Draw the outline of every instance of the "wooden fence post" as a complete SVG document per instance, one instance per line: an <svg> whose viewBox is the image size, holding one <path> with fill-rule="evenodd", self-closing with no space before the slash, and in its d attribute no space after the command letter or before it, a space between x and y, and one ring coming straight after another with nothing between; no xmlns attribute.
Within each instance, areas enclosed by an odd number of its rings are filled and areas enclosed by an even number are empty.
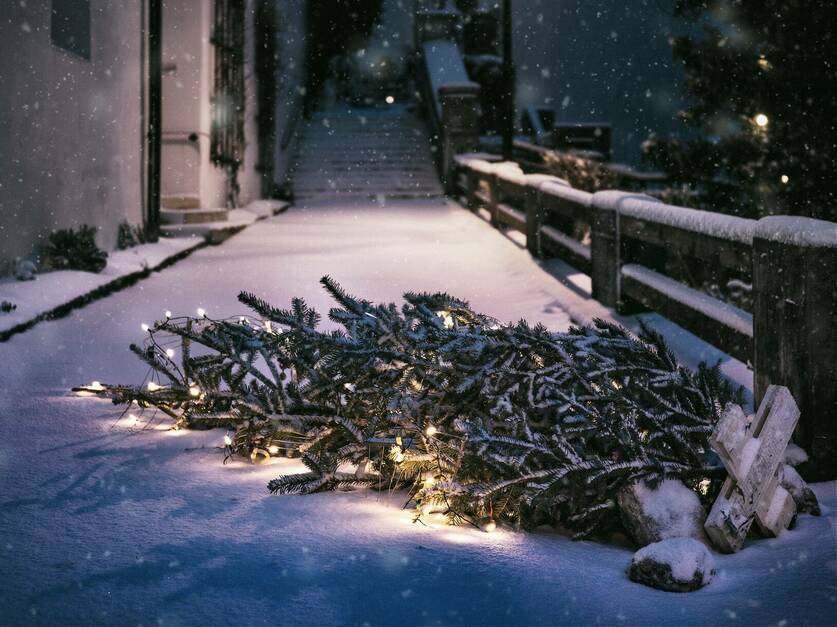
<svg viewBox="0 0 837 627"><path fill-rule="evenodd" d="M526 229L526 242L527 248L531 255L536 258L542 258L540 242L540 229L543 218L542 201L539 186L527 186L525 197Z"/></svg>
<svg viewBox="0 0 837 627"><path fill-rule="evenodd" d="M478 207L478 202L476 198L476 193L479 186L479 179L474 172L470 168L466 168L465 173L467 188L466 197L467 209L474 213Z"/></svg>
<svg viewBox="0 0 837 627"><path fill-rule="evenodd" d="M498 178L495 173L491 173L485 178L488 185L489 197L489 204L487 208L490 215L490 222L494 227L499 227L500 223L498 219L499 212L498 207L500 200L499 188L497 180Z"/></svg>
<svg viewBox="0 0 837 627"><path fill-rule="evenodd" d="M591 223L592 287L593 297L607 307L617 308L620 300L621 270L621 250L619 232L619 217L618 208L619 200L628 194L617 191L605 191L593 194L591 207L593 214Z"/></svg>
<svg viewBox="0 0 837 627"><path fill-rule="evenodd" d="M455 186L454 167L454 157L458 154L475 151L479 144L479 122L478 118L479 84L464 84L462 85L444 85L439 88L438 93L441 106L441 165L443 181L448 192L452 193Z"/></svg>
<svg viewBox="0 0 837 627"><path fill-rule="evenodd" d="M795 439L809 454L812 461L808 479L831 479L837 477L837 224L813 219L776 216L761 219L756 226L753 243L754 343L754 360L756 404L760 403L769 385L784 385L790 389L801 410L801 416Z"/></svg>

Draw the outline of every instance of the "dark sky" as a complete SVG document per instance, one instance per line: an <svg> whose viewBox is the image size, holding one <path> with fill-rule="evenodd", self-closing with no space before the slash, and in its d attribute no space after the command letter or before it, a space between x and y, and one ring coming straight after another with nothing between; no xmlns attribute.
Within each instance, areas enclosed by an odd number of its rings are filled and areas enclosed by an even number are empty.
<svg viewBox="0 0 837 627"><path fill-rule="evenodd" d="M630 163L638 163L640 143L654 130L661 136L684 129L674 116L685 104L678 84L684 74L672 59L669 37L687 30L688 25L672 17L672 2L664 0L514 0L514 37L518 84L518 106L543 105L555 108L559 122L598 121L612 122L615 160Z"/></svg>

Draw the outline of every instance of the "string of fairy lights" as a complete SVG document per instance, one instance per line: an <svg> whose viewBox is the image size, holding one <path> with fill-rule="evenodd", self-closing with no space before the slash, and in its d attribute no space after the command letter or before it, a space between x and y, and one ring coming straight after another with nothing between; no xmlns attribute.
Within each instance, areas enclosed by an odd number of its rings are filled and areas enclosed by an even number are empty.
<svg viewBox="0 0 837 627"><path fill-rule="evenodd" d="M140 328L145 335L143 354L154 361L141 385L135 388L107 384L97 380L72 389L78 396L123 397L127 394L134 396L111 426L124 425L131 431L142 431L158 425L167 417L173 420L172 430L179 430L189 425L182 418L224 392L220 390L204 390L199 382L190 377L188 361L192 356L189 335L202 325L207 329L215 325L236 324L249 328L258 338L263 335L276 336L285 331L268 320L254 320L249 316L241 315L218 319L212 319L204 308L198 307L197 318L188 316L174 317L169 309L165 311L163 320L153 324L141 323ZM411 464L429 462L430 469L418 473L410 489L405 507L415 499L416 504L414 521L422 523L431 515L441 513L458 522L464 522L490 533L497 527L492 513L485 520L475 520L463 513L457 512L448 499L448 490L452 470L444 463L441 436L450 441L461 437L455 434L442 433L435 424L427 424L411 433L407 429L393 438L373 438L369 443L369 459L358 467L356 474L368 476L378 474L371 466L372 445L382 445L381 454L394 464L388 486L401 485L405 468ZM224 463L240 452L255 465L269 464L272 459L297 453L304 449L307 439L303 434L293 437L286 432L281 439L263 439L254 444L252 434L245 429L223 434ZM436 312L447 330L457 325L456 315L446 309ZM422 389L421 381L412 381L412 389L416 392ZM181 364L177 359L176 344L181 346ZM160 380L161 372L170 379L168 385ZM416 443L420 441L425 452L416 452ZM268 381L263 372L249 373Z"/></svg>

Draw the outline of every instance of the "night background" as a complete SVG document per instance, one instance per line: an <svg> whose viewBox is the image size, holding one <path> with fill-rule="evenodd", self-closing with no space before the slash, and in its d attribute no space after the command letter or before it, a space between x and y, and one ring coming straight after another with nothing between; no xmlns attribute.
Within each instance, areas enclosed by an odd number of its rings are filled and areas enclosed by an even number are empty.
<svg viewBox="0 0 837 627"><path fill-rule="evenodd" d="M0 498L0 625L251 624L306 625L833 625L837 614L837 221L833 31L837 8L825 0L639 0L630 3L560 0L24 0L0 4Z"/></svg>

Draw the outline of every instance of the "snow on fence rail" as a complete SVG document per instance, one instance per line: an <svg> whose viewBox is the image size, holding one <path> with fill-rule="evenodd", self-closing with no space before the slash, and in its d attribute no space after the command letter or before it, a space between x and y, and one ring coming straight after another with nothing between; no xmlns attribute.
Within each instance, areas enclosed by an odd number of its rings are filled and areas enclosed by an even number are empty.
<svg viewBox="0 0 837 627"><path fill-rule="evenodd" d="M452 159L451 190L469 210L486 209L494 226L515 228L525 234L529 251L536 257L559 257L591 276L594 298L621 312L637 306L657 311L679 325L743 361L753 363L757 404L770 384L788 385L802 408L798 439L822 469L837 467L837 331L837 224L806 218L771 217L756 221L666 204L643 194L619 191L583 192L552 176L524 173L517 163L489 161L485 155L460 154ZM753 276L754 310L751 314L653 269L655 247L699 263ZM580 240L554 224L582 225L589 234L589 241Z"/></svg>

